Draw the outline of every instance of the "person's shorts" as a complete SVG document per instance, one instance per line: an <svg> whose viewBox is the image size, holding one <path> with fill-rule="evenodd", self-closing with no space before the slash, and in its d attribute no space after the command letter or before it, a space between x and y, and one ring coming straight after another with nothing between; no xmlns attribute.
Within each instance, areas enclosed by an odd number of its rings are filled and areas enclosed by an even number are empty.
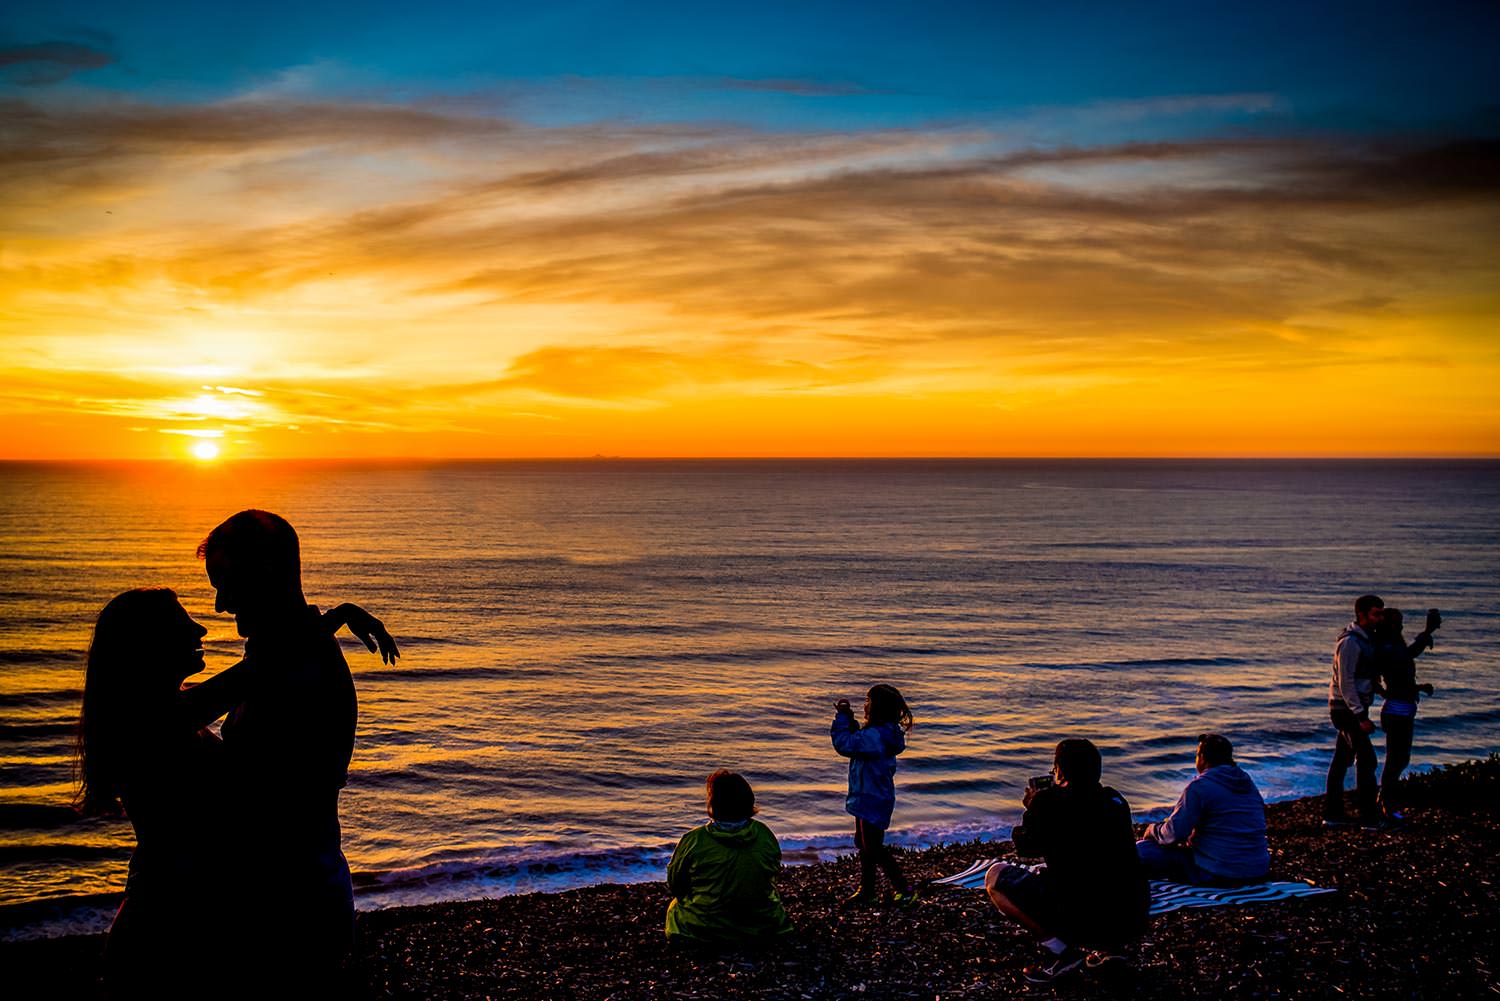
<svg viewBox="0 0 1500 1001"><path fill-rule="evenodd" d="M997 862L989 870L996 888L1021 910L1044 927L1051 928L1053 924L1046 885L1040 876L1026 867L1006 862Z"/></svg>

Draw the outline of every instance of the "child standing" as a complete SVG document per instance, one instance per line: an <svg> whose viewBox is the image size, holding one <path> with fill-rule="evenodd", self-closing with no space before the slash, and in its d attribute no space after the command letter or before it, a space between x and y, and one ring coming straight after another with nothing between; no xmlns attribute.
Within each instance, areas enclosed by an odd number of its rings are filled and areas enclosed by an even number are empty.
<svg viewBox="0 0 1500 1001"><path fill-rule="evenodd" d="M869 690L864 708L864 726L859 725L847 700L839 700L831 729L832 744L839 754L850 759L846 811L855 817L855 843L861 863L861 888L844 902L848 905L866 905L877 901L877 869L884 872L894 891L893 903L903 908L913 905L918 897L910 889L899 864L883 841L890 824L895 798L893 777L897 766L896 757L905 749L905 737L914 722L911 712L899 690L888 684L878 684Z"/></svg>

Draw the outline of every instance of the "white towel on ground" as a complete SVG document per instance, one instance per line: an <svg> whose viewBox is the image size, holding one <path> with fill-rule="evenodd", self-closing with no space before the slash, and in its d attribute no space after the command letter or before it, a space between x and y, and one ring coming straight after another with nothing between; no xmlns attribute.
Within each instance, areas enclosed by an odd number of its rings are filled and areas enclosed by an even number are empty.
<svg viewBox="0 0 1500 1001"><path fill-rule="evenodd" d="M1257 883L1229 888L1200 886L1162 881L1151 881L1151 916L1190 907L1197 908L1237 905L1256 902L1281 900L1334 893L1333 889L1317 887L1302 881L1288 881ZM932 881L928 886L976 889L982 889L986 872L998 859L984 859L955 874ZM1039 872L1042 866L1027 867Z"/></svg>

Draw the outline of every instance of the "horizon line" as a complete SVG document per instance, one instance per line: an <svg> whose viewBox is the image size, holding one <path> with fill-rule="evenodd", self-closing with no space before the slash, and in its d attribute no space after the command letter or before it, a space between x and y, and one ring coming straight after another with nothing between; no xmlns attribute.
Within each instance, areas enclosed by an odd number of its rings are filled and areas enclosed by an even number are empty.
<svg viewBox="0 0 1500 1001"><path fill-rule="evenodd" d="M0 464L174 464L207 468L242 464L285 463L460 463L721 462L1300 462L1369 462L1392 461L1434 462L1500 462L1500 454L1389 454L1355 455L1301 453L1264 455L821 455L729 455L707 456L661 455L632 456L612 455L566 456L238 456L201 460L188 457L0 457Z"/></svg>

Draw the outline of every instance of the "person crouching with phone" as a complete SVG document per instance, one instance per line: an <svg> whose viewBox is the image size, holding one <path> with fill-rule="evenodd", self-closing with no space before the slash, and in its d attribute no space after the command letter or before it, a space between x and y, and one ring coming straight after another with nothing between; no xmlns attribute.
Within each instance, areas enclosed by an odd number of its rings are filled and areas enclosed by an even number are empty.
<svg viewBox="0 0 1500 1001"><path fill-rule="evenodd" d="M1149 888L1137 854L1130 806L1117 791L1100 783L1102 761L1098 749L1088 740L1074 738L1057 743L1052 774L1030 779L1022 799L1026 811L1011 836L1018 856L1045 859L1047 867L1039 874L1024 866L999 861L986 873L985 890L1000 912L1040 936L1052 959L1022 971L1029 982L1046 983L1088 964L1094 966L1124 959L1120 954L1144 933L1149 905Z"/></svg>

